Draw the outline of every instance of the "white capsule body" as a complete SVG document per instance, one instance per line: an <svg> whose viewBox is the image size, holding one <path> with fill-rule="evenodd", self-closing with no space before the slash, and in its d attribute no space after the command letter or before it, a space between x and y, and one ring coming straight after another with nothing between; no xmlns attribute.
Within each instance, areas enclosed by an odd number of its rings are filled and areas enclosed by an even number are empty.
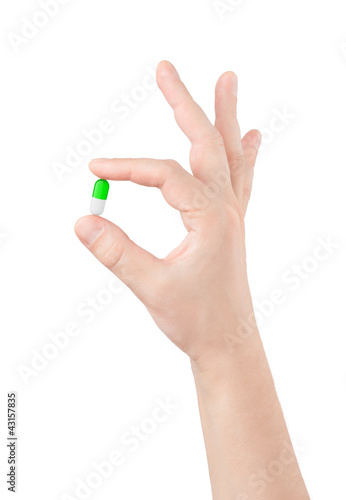
<svg viewBox="0 0 346 500"><path fill-rule="evenodd" d="M106 201L107 200L100 199L93 197L92 198L91 203L90 210L93 215L101 215L103 212L105 207Z"/></svg>

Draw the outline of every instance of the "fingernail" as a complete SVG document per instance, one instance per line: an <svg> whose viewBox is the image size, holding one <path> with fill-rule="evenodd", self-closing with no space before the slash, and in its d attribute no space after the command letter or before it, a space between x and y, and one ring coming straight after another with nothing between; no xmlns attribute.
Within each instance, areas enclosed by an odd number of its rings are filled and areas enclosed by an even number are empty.
<svg viewBox="0 0 346 500"><path fill-rule="evenodd" d="M237 97L238 93L238 79L236 75L233 75L232 82L232 91L234 96Z"/></svg>
<svg viewBox="0 0 346 500"><path fill-rule="evenodd" d="M103 231L103 227L100 222L96 219L91 217L81 219L77 222L75 230L78 237L81 241L86 247L90 247L97 239Z"/></svg>
<svg viewBox="0 0 346 500"><path fill-rule="evenodd" d="M97 159L93 159L89 162L91 163L94 163L103 162L108 160L108 158L95 158Z"/></svg>

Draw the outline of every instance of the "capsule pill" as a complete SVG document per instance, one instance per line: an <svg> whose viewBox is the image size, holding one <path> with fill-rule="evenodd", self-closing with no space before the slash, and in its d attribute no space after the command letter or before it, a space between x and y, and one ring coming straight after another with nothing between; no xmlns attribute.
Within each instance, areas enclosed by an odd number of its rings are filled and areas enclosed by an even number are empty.
<svg viewBox="0 0 346 500"><path fill-rule="evenodd" d="M109 189L109 185L108 181L103 179L98 179L95 183L93 191L91 203L90 210L93 215L101 215L104 210L107 198Z"/></svg>

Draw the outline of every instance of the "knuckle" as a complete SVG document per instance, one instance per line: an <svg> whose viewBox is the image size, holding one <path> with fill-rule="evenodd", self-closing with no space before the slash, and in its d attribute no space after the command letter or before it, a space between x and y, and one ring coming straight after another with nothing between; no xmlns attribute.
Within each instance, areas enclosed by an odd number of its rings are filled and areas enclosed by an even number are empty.
<svg viewBox="0 0 346 500"><path fill-rule="evenodd" d="M218 220L220 225L233 233L243 229L244 225L244 220L241 212L241 208L237 206L234 206L221 200L211 206L212 216L215 221Z"/></svg>
<svg viewBox="0 0 346 500"><path fill-rule="evenodd" d="M102 262L105 266L106 267L111 270L113 269L119 264L124 253L124 246L123 242L120 240L116 242L115 242L109 247L104 251L102 258Z"/></svg>
<svg viewBox="0 0 346 500"><path fill-rule="evenodd" d="M249 145L243 148L244 154L244 156L248 164L253 167L255 163L257 157L258 151L253 145Z"/></svg>
<svg viewBox="0 0 346 500"><path fill-rule="evenodd" d="M203 169L203 160L205 156L205 152L204 152L202 147L194 146L191 150L189 160L190 160L190 164L193 169L193 171L197 177L198 177L200 173Z"/></svg>
<svg viewBox="0 0 346 500"><path fill-rule="evenodd" d="M165 160L166 165L168 172L168 173L172 173L178 169L182 168L181 167L179 163L176 160L172 159L169 159Z"/></svg>
<svg viewBox="0 0 346 500"><path fill-rule="evenodd" d="M232 232L236 231L240 231L243 232L244 230L244 219L241 212L241 208L237 206L238 207L231 207L227 210L225 214L225 218L227 223L227 225L232 231Z"/></svg>
<svg viewBox="0 0 346 500"><path fill-rule="evenodd" d="M213 144L217 146L224 147L224 141L222 136L220 132L214 127L213 126L210 136L210 140Z"/></svg>
<svg viewBox="0 0 346 500"><path fill-rule="evenodd" d="M221 148L224 149L225 147L224 141L223 137L216 127L212 126L211 127L201 140L201 145L205 146L203 147L208 147L212 149L217 149Z"/></svg>
<svg viewBox="0 0 346 500"><path fill-rule="evenodd" d="M232 154L231 158L229 159L229 163L230 169L233 174L237 174L244 171L247 167L247 165L242 153L234 153L236 154Z"/></svg>
<svg viewBox="0 0 346 500"><path fill-rule="evenodd" d="M187 92L182 99L181 99L177 102L175 106L174 111L176 115L181 113L181 115L185 115L189 114L191 110L191 106L195 104L195 102L192 96L189 92Z"/></svg>

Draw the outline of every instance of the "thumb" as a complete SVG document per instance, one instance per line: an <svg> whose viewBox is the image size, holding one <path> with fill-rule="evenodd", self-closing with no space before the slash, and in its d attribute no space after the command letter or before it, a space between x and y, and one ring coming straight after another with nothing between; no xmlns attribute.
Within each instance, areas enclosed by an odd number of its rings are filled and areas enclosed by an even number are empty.
<svg viewBox="0 0 346 500"><path fill-rule="evenodd" d="M123 283L129 287L142 302L145 302L145 298L155 282L159 277L162 266L162 262L153 255L137 245L117 226L109 221L100 217L90 215L83 217L76 222L75 229L75 233L80 240L102 264L112 271Z"/></svg>

